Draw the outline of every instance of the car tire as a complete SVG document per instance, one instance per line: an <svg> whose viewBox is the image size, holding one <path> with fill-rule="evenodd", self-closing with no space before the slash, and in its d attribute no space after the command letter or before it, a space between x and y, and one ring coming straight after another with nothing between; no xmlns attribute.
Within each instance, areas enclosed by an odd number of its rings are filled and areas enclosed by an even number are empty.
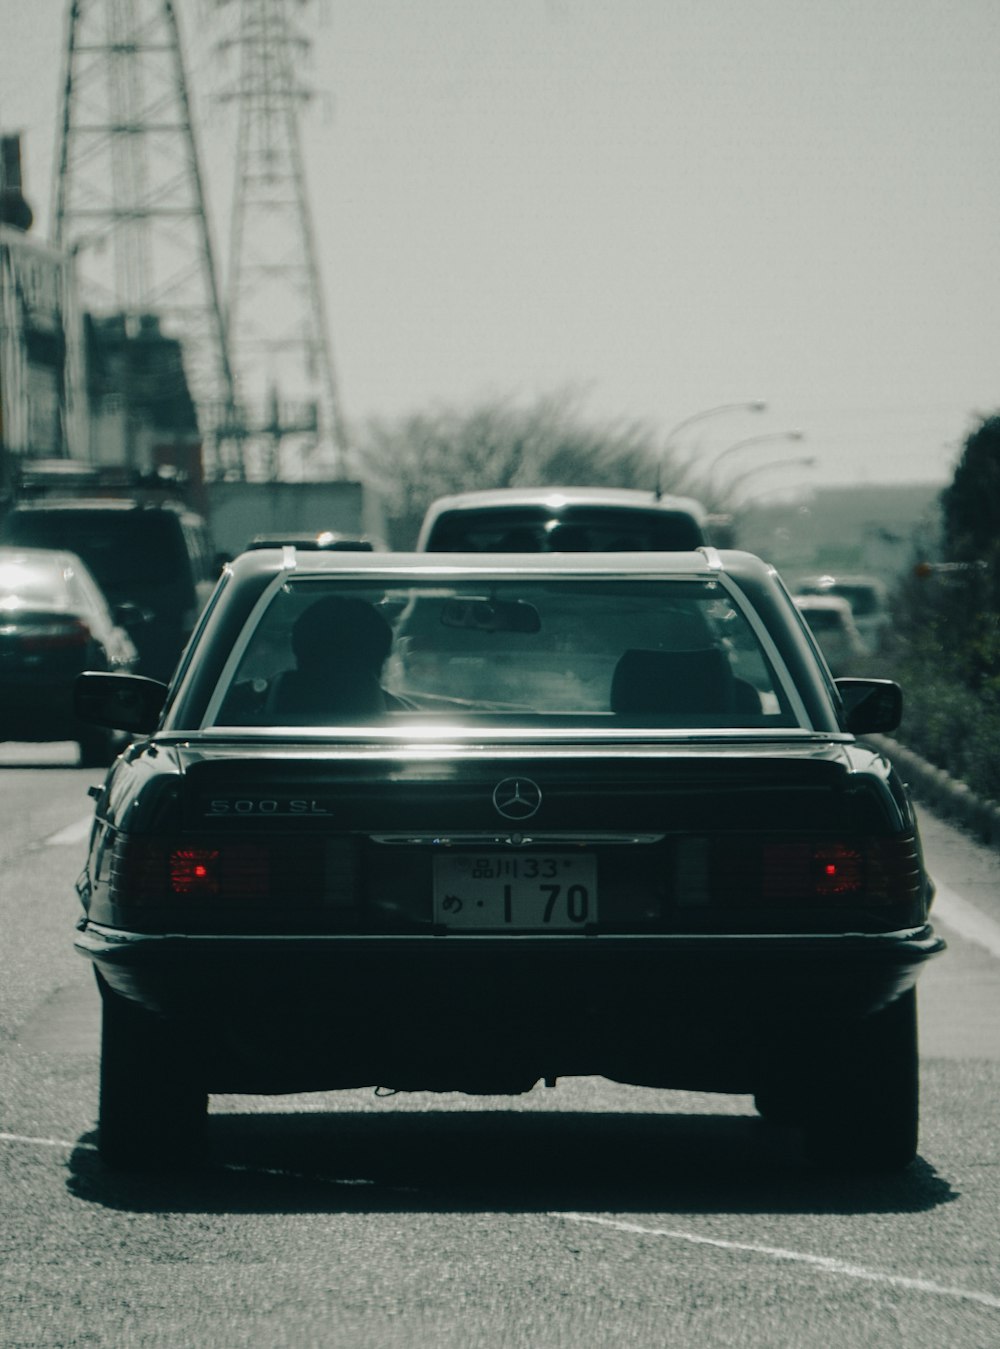
<svg viewBox="0 0 1000 1349"><path fill-rule="evenodd" d="M812 1161L828 1169L879 1171L895 1171L908 1165L916 1156L919 1118L919 1069L915 989L910 990L878 1012L833 1034L817 1058L805 1123L806 1153Z"/></svg>
<svg viewBox="0 0 1000 1349"><path fill-rule="evenodd" d="M163 1170L195 1161L201 1149L207 1117L207 1093L183 1037L166 1020L120 997L102 984L102 1031L98 1151L104 1165L117 1170Z"/></svg>

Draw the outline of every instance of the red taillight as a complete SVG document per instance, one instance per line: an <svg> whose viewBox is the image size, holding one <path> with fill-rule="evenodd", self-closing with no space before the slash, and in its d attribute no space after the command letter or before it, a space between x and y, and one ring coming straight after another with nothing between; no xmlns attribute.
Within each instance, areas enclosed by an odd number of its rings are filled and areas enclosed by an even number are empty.
<svg viewBox="0 0 1000 1349"><path fill-rule="evenodd" d="M814 855L814 884L817 893L835 895L861 891L864 884L864 857L859 850L836 844L828 848L819 848Z"/></svg>
<svg viewBox="0 0 1000 1349"><path fill-rule="evenodd" d="M867 839L862 841L836 840L768 841L761 850L760 896L764 901L779 902L820 899L884 903L905 903L919 899L921 892L921 873L914 839Z"/></svg>
<svg viewBox="0 0 1000 1349"><path fill-rule="evenodd" d="M358 902L360 862L357 842L349 836L278 834L269 838L263 832L259 837L194 835L184 838L119 834L112 853L108 880L111 902L122 907L187 902L195 904L245 903L259 905L272 903L279 908L350 908Z"/></svg>
<svg viewBox="0 0 1000 1349"><path fill-rule="evenodd" d="M221 888L221 876L220 853L218 849L179 849L169 853L169 885L173 893L180 895L219 895Z"/></svg>
<svg viewBox="0 0 1000 1349"><path fill-rule="evenodd" d="M168 855L169 886L172 894L180 897L261 900L268 898L271 890L270 851L259 845L239 842L216 848L200 847L183 847L172 849Z"/></svg>
<svg viewBox="0 0 1000 1349"><path fill-rule="evenodd" d="M271 851L260 844L236 841L215 846L174 844L162 839L121 836L115 846L110 883L115 902L129 904L157 904L176 899L211 899L259 902L272 897Z"/></svg>

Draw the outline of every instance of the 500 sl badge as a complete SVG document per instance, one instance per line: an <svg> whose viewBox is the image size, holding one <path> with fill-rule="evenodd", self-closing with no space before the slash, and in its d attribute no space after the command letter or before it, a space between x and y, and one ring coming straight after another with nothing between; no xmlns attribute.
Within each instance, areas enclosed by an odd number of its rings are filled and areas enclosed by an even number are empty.
<svg viewBox="0 0 1000 1349"><path fill-rule="evenodd" d="M283 817L288 816L298 817L331 814L327 805L323 800L304 798L241 798L218 798L209 800L205 812L206 816L222 816L226 815Z"/></svg>

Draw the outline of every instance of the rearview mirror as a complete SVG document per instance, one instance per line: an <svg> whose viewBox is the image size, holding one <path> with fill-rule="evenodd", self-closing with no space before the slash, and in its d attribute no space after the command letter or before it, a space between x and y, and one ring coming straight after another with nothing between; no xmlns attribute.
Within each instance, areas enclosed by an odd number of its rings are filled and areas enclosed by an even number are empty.
<svg viewBox="0 0 1000 1349"><path fill-rule="evenodd" d="M524 601L502 601L477 597L448 600L442 608L441 623L448 627L490 632L538 633L541 627L541 620L536 607Z"/></svg>

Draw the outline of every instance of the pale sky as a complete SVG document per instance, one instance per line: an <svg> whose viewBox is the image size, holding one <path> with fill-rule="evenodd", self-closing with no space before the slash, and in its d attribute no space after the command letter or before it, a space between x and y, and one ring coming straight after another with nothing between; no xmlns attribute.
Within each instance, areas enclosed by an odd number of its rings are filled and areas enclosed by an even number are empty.
<svg viewBox="0 0 1000 1349"><path fill-rule="evenodd" d="M947 480L974 418L1000 406L1000 4L985 0L557 0L313 0L298 20L314 45L302 75L318 96L301 117L305 168L344 412L351 423L509 394L517 399L575 386L595 418L638 419L662 434L701 409L759 397L768 411L714 416L679 439L709 460L740 438L802 428L804 445L760 447L729 461L732 472L798 453L816 457L808 483ZM0 0L0 127L22 131L27 192L45 234L67 0ZM227 239L235 124L211 98L220 70L210 0L179 0L192 100L207 122L203 136L214 235L219 246ZM777 488L802 478L803 470L779 469L759 481Z"/></svg>

